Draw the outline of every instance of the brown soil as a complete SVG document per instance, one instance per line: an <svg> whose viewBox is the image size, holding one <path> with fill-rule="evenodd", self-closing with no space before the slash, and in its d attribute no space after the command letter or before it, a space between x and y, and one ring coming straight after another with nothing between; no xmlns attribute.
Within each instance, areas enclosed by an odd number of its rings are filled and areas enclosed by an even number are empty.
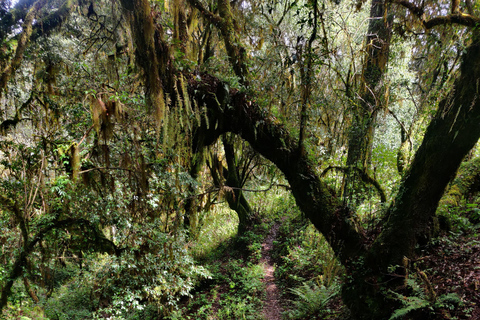
<svg viewBox="0 0 480 320"><path fill-rule="evenodd" d="M279 227L278 223L273 226L273 227L270 233L262 245L262 257L260 262L263 263L265 271L265 276L264 280L266 287L266 298L264 307L263 311L263 315L266 320L282 320L282 307L280 303L280 294L279 290L276 285L275 281L274 272L274 265L273 261L271 257L271 251L273 248L273 242L276 238Z"/></svg>
<svg viewBox="0 0 480 320"><path fill-rule="evenodd" d="M418 261L418 265L429 274L429 278L438 297L450 293L456 293L462 301L462 305L458 306L453 310L448 310L448 308L440 309L437 313L435 319L471 319L475 320L480 319L480 242L477 235L475 234L471 236L459 237L455 239L443 238L429 248L424 257Z"/></svg>

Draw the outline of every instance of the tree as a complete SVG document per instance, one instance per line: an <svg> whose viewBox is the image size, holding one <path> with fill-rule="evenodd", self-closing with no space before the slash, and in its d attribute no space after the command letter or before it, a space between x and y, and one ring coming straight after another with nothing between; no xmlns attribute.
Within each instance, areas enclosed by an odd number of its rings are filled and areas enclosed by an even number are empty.
<svg viewBox="0 0 480 320"><path fill-rule="evenodd" d="M238 17L247 16L241 13L258 4L254 2L245 2L236 7L229 1L221 0L208 6L199 0L188 0L189 6L178 0L172 3L172 24L165 23L165 11L145 0L120 0L123 14L131 36L124 45L135 51L135 61L139 67L145 89L145 104L150 112L155 114L156 125L151 126L158 137L162 128L162 138L167 147L161 151L173 150L185 156L177 165L190 167L192 153L212 144L225 133L232 133L249 142L250 146L282 171L300 208L327 240L347 272L348 280L343 289L344 301L358 318L382 319L390 315L395 304L385 294L386 289L394 290L399 281L391 271L392 265L401 275L403 259L415 257L415 249L433 229L432 223L440 199L448 183L454 176L463 159L474 146L480 136L480 107L477 100L480 65L477 58L480 53L480 38L476 29L479 19L469 14L462 14L454 7L448 15L438 17L435 6L418 7L411 2L395 1L420 20L426 30L452 23L472 28L465 38L467 45L454 84L440 101L411 164L398 186L398 191L384 214L379 235L367 235L352 222L353 211L319 175L316 163L308 153L308 107L313 95L312 82L314 75L314 43L325 48L327 44L317 41L317 27L323 23L321 7L317 1L307 2L297 10L299 16L304 13L312 28L308 43L299 38L296 45L304 45L306 55L301 64L302 83L298 126L285 125L257 101L257 93L248 65L248 52L244 40ZM389 27L371 23L369 31L381 29L382 50L369 54L365 68L365 79L360 91L361 101L370 112L364 115L361 108L354 114L362 128L360 147L354 147L354 135L350 136L348 159L358 158L365 166L377 105L373 100L383 91L371 89L378 86L385 68L390 38ZM174 172L175 187L180 191L165 196L177 219L182 213L182 189L178 171L156 170L156 156L141 148L137 137L131 141L125 134L124 145L134 146L137 161L129 169L135 177L127 189L136 195L131 203L144 206L146 214L151 213L143 200L153 179L161 185L161 175ZM101 181L109 181L112 195L116 183L127 176L110 174L108 138L112 136L112 109L107 108L109 93L97 94L92 99L92 110L97 110L93 125L97 133L96 154L104 156L104 168L97 167ZM189 65L189 56L209 56L210 28L216 28L218 37L217 50L226 50L229 66L223 80L212 72L202 72ZM28 41L35 38L32 27L36 25L31 18L25 18L15 55L1 73L3 89L21 64ZM41 12L45 2L39 1L27 5L29 14ZM372 4L372 16L381 16L375 11L385 12L384 2ZM37 242L26 239L22 242L26 248L23 254L31 252ZM149 129L142 131L146 139L156 140ZM153 142L145 145L153 152L161 152ZM15 213L15 208L5 201L4 210ZM230 158L227 179L235 172ZM14 264L12 268L12 281L19 275ZM108 35L113 33L96 19ZM71 10L65 10L60 13L66 18ZM18 259L22 265L24 260L21 254ZM65 220L55 219L54 225ZM93 16L88 6L87 15ZM63 6L72 5L68 0ZM231 156L234 151L225 150Z"/></svg>
<svg viewBox="0 0 480 320"><path fill-rule="evenodd" d="M303 154L298 152L298 144L295 139L288 135L284 128L268 118L244 93L227 90L223 83L214 78L204 75L199 82L190 81L194 94L193 99L208 106L210 112L209 119L215 119L219 124L212 134L216 131L218 135L227 131L239 134L259 152L278 166L289 182L298 205L327 238L341 261L353 275L353 280L345 291L345 298L352 310L360 315L383 318L388 310L382 309L381 304L385 299L373 286L364 283L383 283L390 265L400 265L404 256L412 256L416 245L421 241L425 231L429 229L438 202L446 186L454 175L463 158L475 144L480 134L475 126L480 116L475 97L476 64L474 58L479 51L475 34L462 63L462 71L455 84L455 88L462 88L460 92L453 90L440 104L435 117L428 128L421 146L415 156L414 160L399 189L396 201L388 209L383 230L371 246L367 247L362 237L348 221L349 212L317 176L310 162ZM355 296L356 302L348 299L348 295ZM466 104L471 105L468 109L461 107ZM225 38L226 43L232 39Z"/></svg>
<svg viewBox="0 0 480 320"><path fill-rule="evenodd" d="M348 92L354 102L352 118L348 140L348 151L346 163L347 168L346 197L354 195L357 188L356 184L358 183L357 171L352 168L359 168L361 172L367 172L369 168L375 127L377 117L381 110L386 108L385 99L385 87L383 80L387 65L392 34L392 22L393 16L388 13L388 4L383 1L372 1L370 11L370 15L366 39L366 52L358 92ZM352 96L358 94L358 98Z"/></svg>

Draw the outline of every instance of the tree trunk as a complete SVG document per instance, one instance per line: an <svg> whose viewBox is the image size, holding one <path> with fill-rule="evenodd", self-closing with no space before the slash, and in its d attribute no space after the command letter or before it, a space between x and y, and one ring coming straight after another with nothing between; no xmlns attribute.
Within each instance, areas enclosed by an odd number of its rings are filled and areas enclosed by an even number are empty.
<svg viewBox="0 0 480 320"><path fill-rule="evenodd" d="M237 235L242 235L246 230L253 211L250 205L244 195L242 189L244 185L244 179L242 179L239 172L233 144L228 141L225 137L223 140L226 161L227 163L227 167L223 166L217 155L215 155L213 160L214 162L209 165L212 178L215 184L220 187L224 186L226 190L225 193L225 198L230 208L236 212L239 220L239 223L237 229Z"/></svg>
<svg viewBox="0 0 480 320"><path fill-rule="evenodd" d="M206 74L201 74L201 82L193 78L189 78L189 90L192 97L200 105L206 104L209 112L208 117L210 123L217 123L215 131L210 127L207 131L205 122L199 132L209 132L210 141L212 135L220 135L227 132L239 134L243 139L249 142L252 148L274 163L284 174L289 182L298 205L319 231L323 233L342 262L347 264L361 253L364 249L362 236L358 233L348 219L350 212L327 186L324 182L320 180L308 156L298 152L298 141L288 134L287 130L274 118L266 115L264 111L257 105L251 102L245 93L234 90L226 91L224 84L217 79Z"/></svg>
<svg viewBox="0 0 480 320"><path fill-rule="evenodd" d="M389 210L385 224L384 231L375 242L371 251L376 261L382 268L386 268L389 264L399 264L405 256L411 256L416 244L425 237L431 227L430 223L435 214L439 201L443 194L447 185L455 175L463 159L474 146L480 137L480 105L478 100L480 81L480 47L477 40L467 49L461 65L461 73L449 95L440 103L437 113L427 129L422 144L416 153L410 169L407 173L394 203Z"/></svg>
<svg viewBox="0 0 480 320"><path fill-rule="evenodd" d="M353 107L352 123L349 130L348 141L348 150L346 164L349 168L353 167L361 169L363 171L367 171L369 165L376 122L379 109L385 107L383 104L384 86L382 81L386 68L388 59L391 36L392 36L391 26L392 18L386 17L387 7L384 0L374 0L371 5L369 25L366 40L366 54L359 91L359 97L356 103ZM355 194L358 188L357 184L362 181L358 178L357 170L349 170L347 174L344 193L345 197L350 197ZM349 201L353 205L355 201Z"/></svg>
<svg viewBox="0 0 480 320"><path fill-rule="evenodd" d="M229 192L226 196L228 202L231 209L236 211L239 219L239 223L237 231L237 235L241 235L246 231L251 216L253 212L250 205L244 195L242 189L244 185L238 169L238 165L233 144L225 138L223 140L225 155L228 167L226 174L226 179L225 184L232 188L232 192Z"/></svg>
<svg viewBox="0 0 480 320"><path fill-rule="evenodd" d="M367 315L364 319L383 319L387 314L384 310L387 302L381 291L387 287L393 290L398 283L398 277L389 276L388 266L402 266L403 258L414 258L416 245L426 242L433 229L433 222L438 204L448 184L455 175L463 159L474 146L480 137L480 105L479 100L480 68L480 47L477 34L472 45L467 49L462 62L460 74L448 96L441 101L435 117L428 127L421 145L416 154L409 170L406 174L395 200L387 212L382 231L369 250L365 258L362 269L352 269L352 281L349 288L344 293L344 298L354 314ZM402 272L402 268L398 268L397 273Z"/></svg>
<svg viewBox="0 0 480 320"><path fill-rule="evenodd" d="M480 107L478 101L480 77L479 45L475 42L468 48L461 67L462 72L449 96L441 102L436 116L427 129L423 142L416 154L409 171L405 176L396 199L389 209L384 222L383 231L367 251L362 237L349 222L350 212L318 177L308 157L298 153L296 140L290 136L284 127L267 115L244 94L233 90L226 94L224 84L212 77L203 74L202 81L190 81L190 94L201 104L205 103L209 109L209 118L218 123L217 133L231 132L236 133L249 142L254 149L271 161L282 171L289 182L298 206L327 239L352 279L344 293L345 302L359 318L372 319L382 319L391 311L387 306L388 301L382 293L382 284L391 279L388 275L388 266L401 265L403 257L413 257L415 246L423 240L428 233L439 201L447 185L455 174L463 158L474 146L480 135ZM226 98L219 104L218 96ZM393 286L396 281L386 282Z"/></svg>

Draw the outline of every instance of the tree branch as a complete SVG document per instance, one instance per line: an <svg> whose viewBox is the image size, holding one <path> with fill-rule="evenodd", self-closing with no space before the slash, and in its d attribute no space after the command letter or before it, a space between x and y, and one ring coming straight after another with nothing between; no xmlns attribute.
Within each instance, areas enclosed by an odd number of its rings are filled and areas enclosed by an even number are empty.
<svg viewBox="0 0 480 320"><path fill-rule="evenodd" d="M188 0L191 6L192 6L198 10L199 10L205 19L220 29L221 29L224 23L223 19L218 15L211 12L211 11L204 7L202 3L198 0Z"/></svg>
<svg viewBox="0 0 480 320"><path fill-rule="evenodd" d="M248 71L246 63L246 50L241 44L241 40L237 37L235 29L235 22L231 10L230 2L227 0L218 0L218 7L219 15L216 15L208 10L197 0L188 0L191 5L199 10L205 18L208 21L214 24L219 29L224 41L229 60L236 75L240 80L241 84L248 85L247 79Z"/></svg>
<svg viewBox="0 0 480 320"><path fill-rule="evenodd" d="M428 29L441 25L452 24L456 24L465 26L470 27L474 27L480 24L480 18L467 14L458 11L447 15L443 16L434 17L428 20L425 20L425 13L423 8L416 5L408 1L404 0L392 0L392 3L397 4L406 8L420 20L425 28Z"/></svg>
<svg viewBox="0 0 480 320"><path fill-rule="evenodd" d="M460 13L448 14L450 15L444 16L436 17L426 21L422 21L426 29L430 29L436 26L450 24L456 24L465 26L470 27L474 27L480 25L480 18L468 14Z"/></svg>
<svg viewBox="0 0 480 320"><path fill-rule="evenodd" d="M269 115L248 97L245 93L232 89L226 92L225 85L218 79L203 73L200 81L193 77L189 77L189 92L199 105L206 105L209 113L208 118L210 123L217 123L215 132L208 131L204 123L200 129L216 135L217 137L223 133L230 132L240 135L243 139L249 142L252 148L274 163L284 174L290 185L298 206L326 238L329 242L342 263L348 264L351 260L364 252L363 238L350 223L348 218L351 213L329 189L325 183L321 181L307 155L298 155L298 140L293 138L283 126L273 116ZM228 95L227 103L221 104L216 97Z"/></svg>
<svg viewBox="0 0 480 320"><path fill-rule="evenodd" d="M0 76L0 96L1 98L1 93L6 86L10 78L15 72L20 65L23 59L23 55L31 36L33 28L32 25L36 16L39 11L45 4L47 0L37 0L34 4L29 10L22 25L22 31L18 40L17 49L16 47L15 55L9 65L8 65L1 71Z"/></svg>

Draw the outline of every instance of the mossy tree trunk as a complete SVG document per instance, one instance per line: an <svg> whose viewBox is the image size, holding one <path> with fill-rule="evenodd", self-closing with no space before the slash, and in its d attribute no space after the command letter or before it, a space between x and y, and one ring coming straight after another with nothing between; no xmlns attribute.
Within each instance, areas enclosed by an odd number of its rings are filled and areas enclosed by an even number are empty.
<svg viewBox="0 0 480 320"><path fill-rule="evenodd" d="M478 157L463 163L459 169L456 177L449 186L447 191L440 200L439 207L437 211L437 216L442 216L446 219L447 211L449 207L454 207L459 205L462 199L466 199L472 196L480 190L480 158Z"/></svg>
<svg viewBox="0 0 480 320"><path fill-rule="evenodd" d="M242 235L246 230L253 211L243 192L242 188L244 187L245 179L241 175L238 168L238 163L233 144L224 137L223 141L225 156L228 168L224 173L226 178L225 185L232 188L231 192L227 192L226 197L229 207L237 213L239 220L237 235Z"/></svg>
<svg viewBox="0 0 480 320"><path fill-rule="evenodd" d="M358 90L358 98L351 96L352 100L356 102L352 107L352 122L349 129L348 140L348 148L346 164L348 168L357 168L365 172L368 170L372 150L373 138L378 114L381 109L385 108L384 101L385 88L383 79L386 70L392 33L392 19L391 14L387 16L387 3L383 0L375 0L371 3L369 24L365 44L365 55L361 79ZM358 171L352 169L347 172L344 194L348 199L358 193L358 185L361 181L358 176ZM349 201L350 205L356 202Z"/></svg>
<svg viewBox="0 0 480 320"><path fill-rule="evenodd" d="M209 117L218 122L217 133L234 132L249 142L254 149L272 162L282 171L289 182L297 204L329 242L353 280L345 294L346 301L355 313L369 319L383 319L390 311L386 306L386 301L379 284L389 280L389 266L401 265L404 257L413 257L415 248L431 230L431 224L439 201L446 187L455 174L462 160L474 146L480 136L480 108L477 85L480 81L480 46L476 41L467 49L462 63L461 72L450 95L441 102L436 115L427 129L423 142L416 154L410 168L401 184L399 193L387 213L381 233L371 247L367 248L361 234L351 225L348 219L351 213L318 176L308 158L297 152L297 141L289 135L286 129L269 117L243 93L230 90L227 104L221 105L214 96L225 96L223 84L215 78L203 74L202 82L190 81L191 94L201 103L206 103L210 112Z"/></svg>
<svg viewBox="0 0 480 320"><path fill-rule="evenodd" d="M241 236L247 229L253 213L252 209L242 190L246 181L245 172L240 172L239 167L240 165L236 155L234 145L232 141L225 137L222 140L224 146L225 156L227 167L224 167L221 160L217 154L212 157L212 161L209 165L212 178L216 186L223 189L222 192L230 208L236 212L239 220L239 223L237 229L237 235Z"/></svg>

